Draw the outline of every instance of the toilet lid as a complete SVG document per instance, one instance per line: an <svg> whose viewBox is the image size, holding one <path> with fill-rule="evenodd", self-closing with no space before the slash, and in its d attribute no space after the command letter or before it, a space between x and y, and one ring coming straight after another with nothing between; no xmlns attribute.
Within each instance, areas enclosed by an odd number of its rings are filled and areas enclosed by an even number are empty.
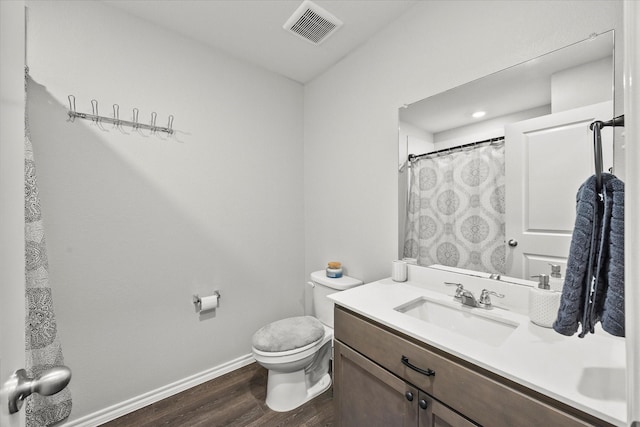
<svg viewBox="0 0 640 427"><path fill-rule="evenodd" d="M278 320L263 327L254 334L252 342L254 348L261 351L270 352L280 352L292 350L306 346L321 339L324 335L324 328L321 322L316 318L309 316L300 316Z"/></svg>

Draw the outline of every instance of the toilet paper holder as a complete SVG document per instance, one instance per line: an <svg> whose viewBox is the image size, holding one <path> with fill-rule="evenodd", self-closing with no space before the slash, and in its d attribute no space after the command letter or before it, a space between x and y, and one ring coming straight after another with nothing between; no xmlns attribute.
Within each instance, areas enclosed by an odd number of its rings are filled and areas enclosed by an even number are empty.
<svg viewBox="0 0 640 427"><path fill-rule="evenodd" d="M192 301L198 311L201 311L202 307L201 306L201 302L202 302L201 298L198 294L194 294L192 298ZM214 291L212 296L218 297L217 298L218 302L219 301L221 297L219 291L215 290L217 291Z"/></svg>

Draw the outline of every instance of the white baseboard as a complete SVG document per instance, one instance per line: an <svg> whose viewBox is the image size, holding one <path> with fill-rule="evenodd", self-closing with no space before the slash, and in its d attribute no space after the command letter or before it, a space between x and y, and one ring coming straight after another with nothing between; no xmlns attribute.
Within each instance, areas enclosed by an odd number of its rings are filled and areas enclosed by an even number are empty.
<svg viewBox="0 0 640 427"><path fill-rule="evenodd" d="M247 354L224 364L218 366L159 388L98 411L75 420L62 424L65 427L94 427L110 421L156 402L203 383L250 364L256 361L251 354Z"/></svg>

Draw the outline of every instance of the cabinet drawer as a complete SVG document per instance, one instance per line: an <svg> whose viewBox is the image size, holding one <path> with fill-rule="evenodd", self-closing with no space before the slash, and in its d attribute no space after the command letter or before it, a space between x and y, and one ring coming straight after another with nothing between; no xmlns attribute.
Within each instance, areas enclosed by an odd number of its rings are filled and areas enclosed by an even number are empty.
<svg viewBox="0 0 640 427"><path fill-rule="evenodd" d="M598 419L496 375L482 370L430 346L401 336L385 327L336 305L335 312L335 338L371 359L383 367L478 423L482 425L494 427L503 426L511 427L536 425L569 427L578 426L601 426L610 425ZM403 355L413 365L426 371L431 370L436 373L432 377L418 372L402 363Z"/></svg>

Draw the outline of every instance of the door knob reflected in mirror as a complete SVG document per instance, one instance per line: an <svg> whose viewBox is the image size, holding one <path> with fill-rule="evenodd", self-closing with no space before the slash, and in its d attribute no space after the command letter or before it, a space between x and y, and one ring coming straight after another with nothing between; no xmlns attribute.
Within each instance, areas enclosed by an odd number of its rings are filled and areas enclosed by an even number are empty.
<svg viewBox="0 0 640 427"><path fill-rule="evenodd" d="M512 239L511 239L508 241L508 245L511 247L515 247L519 244L518 243L516 240Z"/></svg>
<svg viewBox="0 0 640 427"><path fill-rule="evenodd" d="M65 388L70 381L71 377L71 370L65 366L58 366L47 370L38 375L34 378L28 378L26 370L22 369L15 372L5 385L8 391L8 398L9 414L17 413L21 408L24 400L34 392L46 396L56 394Z"/></svg>

